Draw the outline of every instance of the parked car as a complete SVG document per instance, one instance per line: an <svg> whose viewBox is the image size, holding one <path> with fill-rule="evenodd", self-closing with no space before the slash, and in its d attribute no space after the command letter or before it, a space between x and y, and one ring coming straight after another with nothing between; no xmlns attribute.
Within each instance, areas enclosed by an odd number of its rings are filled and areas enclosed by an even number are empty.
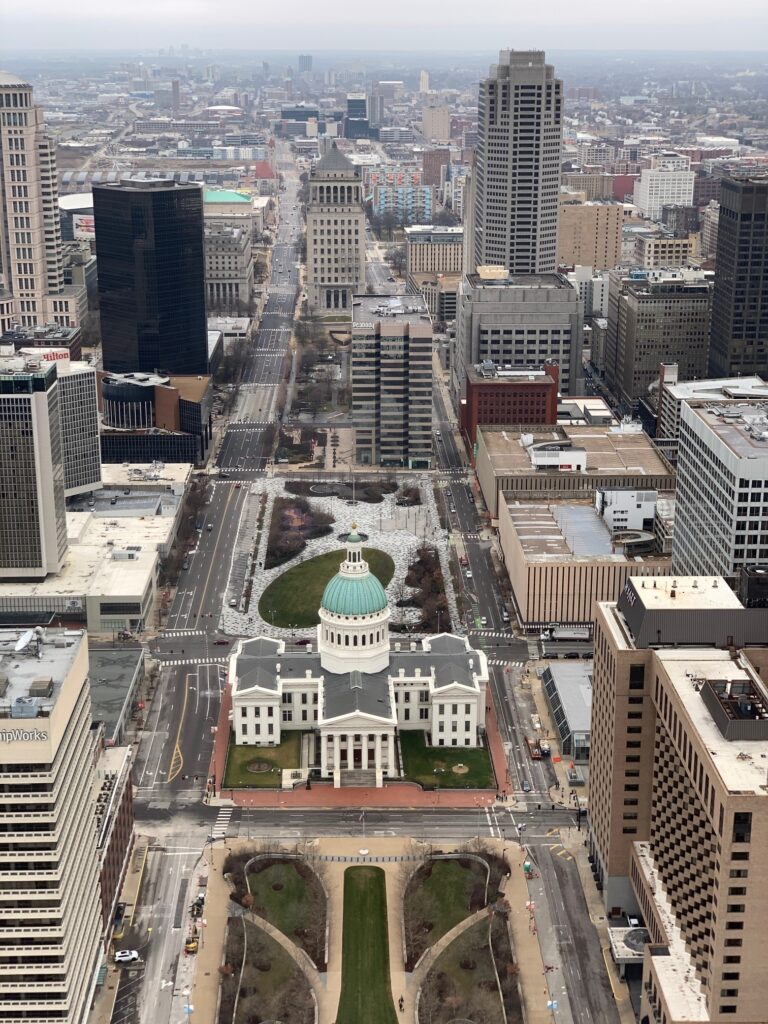
<svg viewBox="0 0 768 1024"><path fill-rule="evenodd" d="M227 645L231 642L228 640L223 638L219 638L214 641L214 645Z"/></svg>
<svg viewBox="0 0 768 1024"><path fill-rule="evenodd" d="M185 953L190 954L196 954L198 951L198 942L197 938L188 938L185 943Z"/></svg>
<svg viewBox="0 0 768 1024"><path fill-rule="evenodd" d="M466 568L465 575L467 579L472 579L473 575L471 570Z"/></svg>
<svg viewBox="0 0 768 1024"><path fill-rule="evenodd" d="M486 626L488 625L488 621L486 616L481 616L480 623L481 621L481 626L485 627Z"/></svg>
<svg viewBox="0 0 768 1024"><path fill-rule="evenodd" d="M115 963L134 963L140 960L138 951L134 950L117 950L114 956Z"/></svg>
<svg viewBox="0 0 768 1024"><path fill-rule="evenodd" d="M531 791L531 785L529 781L527 780L523 780L522 785L522 790L527 793Z"/></svg>

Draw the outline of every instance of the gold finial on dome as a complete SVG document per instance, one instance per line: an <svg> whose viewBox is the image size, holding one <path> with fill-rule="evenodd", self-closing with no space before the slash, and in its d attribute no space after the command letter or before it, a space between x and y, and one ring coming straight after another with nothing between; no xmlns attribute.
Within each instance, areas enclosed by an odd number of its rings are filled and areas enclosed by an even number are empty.
<svg viewBox="0 0 768 1024"><path fill-rule="evenodd" d="M357 529L357 524L354 520L351 525L351 532L355 532Z"/></svg>

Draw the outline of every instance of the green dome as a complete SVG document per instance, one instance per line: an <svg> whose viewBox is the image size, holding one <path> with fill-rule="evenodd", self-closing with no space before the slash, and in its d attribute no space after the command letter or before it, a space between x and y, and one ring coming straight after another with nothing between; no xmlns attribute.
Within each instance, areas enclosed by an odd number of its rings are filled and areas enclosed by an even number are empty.
<svg viewBox="0 0 768 1024"><path fill-rule="evenodd" d="M388 602L384 587L372 573L356 578L339 573L329 581L324 591L321 604L323 609L333 614L345 616L360 616L374 614L387 608Z"/></svg>

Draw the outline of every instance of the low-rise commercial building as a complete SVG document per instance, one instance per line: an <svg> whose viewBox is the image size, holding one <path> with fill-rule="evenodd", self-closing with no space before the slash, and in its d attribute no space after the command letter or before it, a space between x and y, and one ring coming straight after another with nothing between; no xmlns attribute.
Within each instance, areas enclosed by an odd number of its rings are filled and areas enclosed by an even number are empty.
<svg viewBox="0 0 768 1024"><path fill-rule="evenodd" d="M66 512L68 549L59 571L41 580L8 580L0 583L0 613L44 615L58 621L84 624L90 633L113 636L124 630L136 634L154 624L159 559L165 557L171 549L178 528L181 505L180 497L171 492L151 492L144 494L106 493L95 498L93 506L81 498L81 510Z"/></svg>
<svg viewBox="0 0 768 1024"><path fill-rule="evenodd" d="M592 694L592 669L588 662L577 660L570 662L550 662L541 673L542 688L559 738L560 754L578 764L589 762Z"/></svg>
<svg viewBox="0 0 768 1024"><path fill-rule="evenodd" d="M492 427L479 429L477 435L476 472L483 496L492 518L496 517L500 491L509 492L512 500L535 501L562 499L593 499L598 488L632 488L673 492L675 484L674 470L659 453L639 424L626 422L618 425L591 426L574 425L522 432L515 428Z"/></svg>
<svg viewBox="0 0 768 1024"><path fill-rule="evenodd" d="M408 276L425 273L457 274L461 273L463 264L463 249L464 229L460 227L450 227L426 225L405 227L406 259L406 272Z"/></svg>
<svg viewBox="0 0 768 1024"><path fill-rule="evenodd" d="M526 630L537 632L549 624L584 625L592 622L594 602L615 599L630 575L665 575L671 571L670 557L656 555L653 530L610 529L591 504L574 502L524 503L505 492L500 499L498 515L499 540L520 621Z"/></svg>
<svg viewBox="0 0 768 1024"><path fill-rule="evenodd" d="M212 438L212 397L211 378L207 376L171 376L143 373L98 373L99 404L102 418L101 449L103 462L148 463L152 461L201 464L206 461Z"/></svg>
<svg viewBox="0 0 768 1024"><path fill-rule="evenodd" d="M479 426L516 424L522 427L556 424L558 420L558 398L559 370L556 365L546 364L540 369L517 370L487 362L469 368L467 372L466 395L459 403L459 426L466 442L471 448L475 443Z"/></svg>
<svg viewBox="0 0 768 1024"><path fill-rule="evenodd" d="M132 749L129 745L100 748L95 769L95 791L97 846L97 853L99 864L99 892L100 898L102 939L105 945L109 938L122 886L131 857L134 839L133 785L132 774Z"/></svg>
<svg viewBox="0 0 768 1024"><path fill-rule="evenodd" d="M409 274L407 287L411 293L421 295L434 322L444 324L456 321L458 294L461 282L461 273L449 274L433 272Z"/></svg>
<svg viewBox="0 0 768 1024"><path fill-rule="evenodd" d="M649 269L686 267L689 263L692 255L691 239L687 237L675 237L665 234L652 234L648 235L638 235L635 241L635 252L638 263L644 268Z"/></svg>

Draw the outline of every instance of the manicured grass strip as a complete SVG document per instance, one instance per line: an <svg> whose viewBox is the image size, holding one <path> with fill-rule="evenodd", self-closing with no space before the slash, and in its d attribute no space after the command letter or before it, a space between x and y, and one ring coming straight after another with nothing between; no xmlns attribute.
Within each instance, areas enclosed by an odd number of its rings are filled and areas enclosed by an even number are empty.
<svg viewBox="0 0 768 1024"><path fill-rule="evenodd" d="M343 948L341 996L335 1024L397 1024L398 1019L392 999L389 971L389 961L385 875L381 867L349 867L344 874Z"/></svg>
<svg viewBox="0 0 768 1024"><path fill-rule="evenodd" d="M405 777L429 789L434 789L439 785L440 789L493 789L496 784L489 753L485 747L426 747L424 732L417 731L401 731L399 736L404 766ZM457 771L453 771L454 766L464 766Z"/></svg>
<svg viewBox="0 0 768 1024"><path fill-rule="evenodd" d="M285 733L285 739L278 745L273 747L237 746L231 737L222 789L243 788L281 788L281 770L248 771L248 765L254 762L262 762L264 766L269 765L274 769L293 768L300 769L300 756L301 732Z"/></svg>
<svg viewBox="0 0 768 1024"><path fill-rule="evenodd" d="M315 626L318 622L318 612L325 587L331 578L336 575L346 552L342 548L307 560L288 569L273 581L265 590L259 602L259 614L265 622L284 628L295 627L299 629ZM390 556L380 550L363 548L363 557L369 564L371 571L386 588L394 572L394 563Z"/></svg>

